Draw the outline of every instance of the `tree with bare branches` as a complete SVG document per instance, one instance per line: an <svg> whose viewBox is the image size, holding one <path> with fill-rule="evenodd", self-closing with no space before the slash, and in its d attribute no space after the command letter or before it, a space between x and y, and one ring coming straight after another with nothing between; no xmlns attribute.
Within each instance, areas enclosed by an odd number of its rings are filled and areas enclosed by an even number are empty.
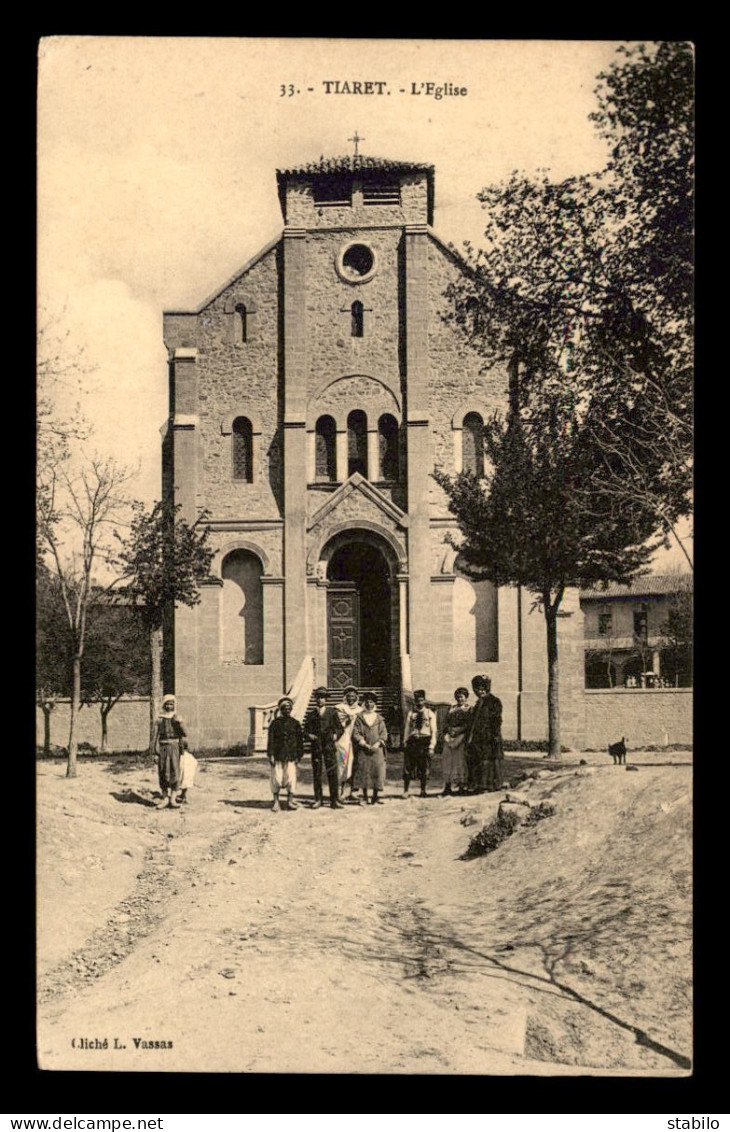
<svg viewBox="0 0 730 1132"><path fill-rule="evenodd" d="M110 460L91 456L77 467L72 459L65 457L40 466L37 496L37 537L45 559L56 578L68 629L72 660L71 709L68 749L67 777L76 777L77 748L76 725L81 702L81 668L85 645L89 610L104 590L95 584L94 572L109 560L114 530L124 519L129 504L125 489L132 473Z"/></svg>

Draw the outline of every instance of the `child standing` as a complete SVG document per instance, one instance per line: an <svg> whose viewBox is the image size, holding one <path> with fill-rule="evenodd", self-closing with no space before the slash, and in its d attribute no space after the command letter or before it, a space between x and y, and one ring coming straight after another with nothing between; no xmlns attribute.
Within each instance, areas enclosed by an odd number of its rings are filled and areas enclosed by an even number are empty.
<svg viewBox="0 0 730 1132"><path fill-rule="evenodd" d="M180 760L180 793L177 797L177 802L182 804L187 802L187 792L189 788L193 786L197 765L197 761L188 748L188 742L185 737L180 740L181 751Z"/></svg>
<svg viewBox="0 0 730 1132"><path fill-rule="evenodd" d="M437 720L435 714L426 704L426 693L422 688L414 691L415 706L407 715L404 733L405 750L404 755L403 780L404 785L403 796L408 798L411 778L419 777L420 782L420 797L427 797L426 784L429 776L431 759L435 747L437 730Z"/></svg>

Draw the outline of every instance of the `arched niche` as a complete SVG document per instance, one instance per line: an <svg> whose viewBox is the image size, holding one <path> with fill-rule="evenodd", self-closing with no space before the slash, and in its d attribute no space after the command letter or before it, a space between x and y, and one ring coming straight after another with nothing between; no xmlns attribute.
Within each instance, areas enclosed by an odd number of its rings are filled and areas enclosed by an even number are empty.
<svg viewBox="0 0 730 1132"><path fill-rule="evenodd" d="M223 662L259 665L264 663L263 578L264 566L260 558L250 550L240 547L227 552L221 561L221 575L223 582L220 600L220 655Z"/></svg>

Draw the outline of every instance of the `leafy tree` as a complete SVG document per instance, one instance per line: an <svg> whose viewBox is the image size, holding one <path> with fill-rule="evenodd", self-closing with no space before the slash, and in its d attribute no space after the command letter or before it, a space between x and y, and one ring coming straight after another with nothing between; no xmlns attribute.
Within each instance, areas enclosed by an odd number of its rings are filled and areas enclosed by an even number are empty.
<svg viewBox="0 0 730 1132"><path fill-rule="evenodd" d="M657 545L647 541L653 527L650 518L639 508L618 507L614 500L594 488L601 469L601 455L593 441L590 425L568 410L560 396L545 393L540 397L532 393L529 406L512 414L506 424L496 417L484 428L485 451L491 466L484 480L465 472L453 477L437 471L434 476L448 494L450 512L455 515L463 540L458 547L467 572L476 579L489 578L496 586L520 585L534 594L545 618L548 668L548 728L550 757L558 757L560 750L558 641L557 634L558 613L567 587L593 587L608 580L624 581L648 562Z"/></svg>
<svg viewBox="0 0 730 1132"><path fill-rule="evenodd" d="M694 625L692 585L689 576L677 575L677 589L672 596L666 618L660 628L662 639L662 671L678 686L691 685L693 674L693 629Z"/></svg>
<svg viewBox="0 0 730 1132"><path fill-rule="evenodd" d="M693 61L690 47L682 43L623 48L615 65L599 78L596 126L611 145L611 161L601 173L554 182L546 175L533 179L517 172L504 184L486 187L479 195L487 214L484 250L466 249L470 270L452 293L455 302L451 317L464 327L488 364L505 363L524 387L554 375L578 410L593 404L591 428L605 464L600 490L623 503L639 500L654 516L656 530L675 537L689 561L689 555L676 530L677 519L690 513L692 474L692 87Z"/></svg>
<svg viewBox="0 0 730 1132"><path fill-rule="evenodd" d="M496 418L485 427L485 449L491 465L485 480L436 473L464 539L461 552L476 577L486 577L498 584L521 584L535 594L547 621L549 753L559 753L557 616L566 586L629 580L691 509L692 249L692 55L686 44L661 44L623 49L618 61L598 80L596 126L612 146L610 165L596 176L572 177L560 182L514 173L506 183L485 188L479 195L487 214L484 249L467 248L467 270L451 291L451 319L462 327L489 366L506 366L511 377L507 421Z"/></svg>
<svg viewBox="0 0 730 1132"><path fill-rule="evenodd" d="M209 546L210 530L204 525L206 514L201 514L197 523L191 525L179 517L180 507L157 502L148 512L141 503L136 504L128 538L124 540L118 560L123 579L127 579L118 590L135 603L148 633L150 656L151 685L150 708L150 737L154 732L154 724L161 707L161 643L163 623L167 613L176 603L192 607L200 602L199 586L207 579L215 550Z"/></svg>
<svg viewBox="0 0 730 1132"><path fill-rule="evenodd" d="M148 635L136 609L123 605L97 604L92 610L88 626L81 677L81 698L83 704L99 704L101 727L100 751L106 750L108 739L108 716L121 697L126 694L147 694L150 686L149 653Z"/></svg>
<svg viewBox="0 0 730 1132"><path fill-rule="evenodd" d="M37 538L45 559L57 583L67 626L72 658L71 710L68 749L67 777L76 777L77 748L76 724L81 702L81 670L86 638L89 610L100 597L101 590L94 585L94 572L108 557L112 532L123 517L128 504L124 489L130 473L112 461L93 457L84 461L77 471L71 461L61 459L40 469L37 497Z"/></svg>
<svg viewBox="0 0 730 1132"><path fill-rule="evenodd" d="M51 715L56 706L58 698L68 696L72 686L72 667L71 644L60 588L57 581L43 561L39 559L36 574L36 701L44 715L44 728L43 751L46 756L50 753L51 735Z"/></svg>

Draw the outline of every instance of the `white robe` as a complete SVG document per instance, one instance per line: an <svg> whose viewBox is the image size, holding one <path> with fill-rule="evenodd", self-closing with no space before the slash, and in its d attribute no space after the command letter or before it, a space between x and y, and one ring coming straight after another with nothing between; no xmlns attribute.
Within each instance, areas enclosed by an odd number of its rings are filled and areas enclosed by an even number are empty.
<svg viewBox="0 0 730 1132"><path fill-rule="evenodd" d="M337 741L337 760L338 778L340 785L352 777L353 755L352 733L355 719L363 710L359 704L350 705L345 700L335 707L345 728L345 729Z"/></svg>

